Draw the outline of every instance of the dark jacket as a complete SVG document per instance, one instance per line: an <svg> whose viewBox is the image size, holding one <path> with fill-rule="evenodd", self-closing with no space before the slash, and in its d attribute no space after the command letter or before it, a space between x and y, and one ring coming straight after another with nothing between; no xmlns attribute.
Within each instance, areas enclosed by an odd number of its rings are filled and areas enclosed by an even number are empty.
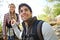
<svg viewBox="0 0 60 40"><path fill-rule="evenodd" d="M26 27L24 22L22 23L24 30L23 29L22 39L25 40L39 40L39 38L37 34L37 23L38 25L37 21L38 21L36 17L32 17L34 18L30 18L28 21L28 27ZM28 30L27 31L27 29L28 29Z"/></svg>

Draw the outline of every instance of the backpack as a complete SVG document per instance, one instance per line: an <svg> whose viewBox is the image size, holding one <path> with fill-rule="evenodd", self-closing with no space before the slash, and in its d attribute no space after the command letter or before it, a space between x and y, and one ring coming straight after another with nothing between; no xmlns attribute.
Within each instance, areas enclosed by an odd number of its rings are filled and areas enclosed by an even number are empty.
<svg viewBox="0 0 60 40"><path fill-rule="evenodd" d="M42 25L44 21L40 20L37 20L33 25L32 29L32 33L29 33L29 35L26 35L23 33L22 37L24 37L23 40L44 40L42 32ZM29 38L30 37L32 38ZM29 39L26 39L27 38Z"/></svg>
<svg viewBox="0 0 60 40"><path fill-rule="evenodd" d="M41 19L37 25L37 34L40 40L44 40L42 32L42 25L44 21L41 21Z"/></svg>
<svg viewBox="0 0 60 40"><path fill-rule="evenodd" d="M18 19L19 18L17 13L16 12L17 21Z"/></svg>

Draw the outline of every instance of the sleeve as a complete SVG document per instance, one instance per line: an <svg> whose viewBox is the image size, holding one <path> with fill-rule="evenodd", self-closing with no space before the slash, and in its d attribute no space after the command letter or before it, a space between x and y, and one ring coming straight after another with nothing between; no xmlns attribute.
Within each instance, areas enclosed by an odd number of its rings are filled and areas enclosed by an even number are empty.
<svg viewBox="0 0 60 40"><path fill-rule="evenodd" d="M44 22L42 26L42 35L43 33L44 40L58 40L54 30L52 28L48 23Z"/></svg>
<svg viewBox="0 0 60 40"><path fill-rule="evenodd" d="M3 36L6 36L6 15L4 15L3 26L2 28Z"/></svg>
<svg viewBox="0 0 60 40"><path fill-rule="evenodd" d="M22 37L22 31L19 30L16 24L15 24L13 25L12 26L12 27L16 36L17 36L17 38L21 39Z"/></svg>

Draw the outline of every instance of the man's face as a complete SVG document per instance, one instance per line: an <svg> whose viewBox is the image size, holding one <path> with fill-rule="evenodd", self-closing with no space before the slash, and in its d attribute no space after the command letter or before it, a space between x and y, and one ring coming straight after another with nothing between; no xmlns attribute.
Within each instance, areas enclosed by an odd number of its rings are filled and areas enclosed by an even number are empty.
<svg viewBox="0 0 60 40"><path fill-rule="evenodd" d="M23 6L22 6L20 10L20 15L23 21L25 21L32 17L32 12L29 12L31 11L27 8L29 7Z"/></svg>
<svg viewBox="0 0 60 40"><path fill-rule="evenodd" d="M9 9L10 7L9 11L10 9L10 12L14 12L15 10L15 6L14 5L10 5Z"/></svg>

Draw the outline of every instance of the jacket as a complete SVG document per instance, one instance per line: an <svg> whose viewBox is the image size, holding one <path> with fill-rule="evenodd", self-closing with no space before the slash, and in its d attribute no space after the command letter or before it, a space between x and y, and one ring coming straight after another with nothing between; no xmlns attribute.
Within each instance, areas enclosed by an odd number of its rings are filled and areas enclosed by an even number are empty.
<svg viewBox="0 0 60 40"><path fill-rule="evenodd" d="M11 19L10 18L9 16L11 15L8 13L4 15L3 25L2 29L3 33L3 36L7 35L6 27L7 23L9 23ZM19 22L19 17L18 15L17 24L18 26L19 24L20 20ZM16 13L15 13L15 14L19 15Z"/></svg>
<svg viewBox="0 0 60 40"><path fill-rule="evenodd" d="M22 24L24 29L22 34L22 40L40 40L37 34L37 30L36 30L37 26L36 25L38 25L36 24L36 21L38 21L36 17L31 18L28 20L28 29L24 22ZM42 24L42 35L43 35L44 40L58 40L57 37L55 34L54 30L51 27L49 24L45 22ZM34 38L30 39L31 38L31 33L33 36L32 36ZM36 27L36 28L35 27ZM28 30L28 31L27 31ZM30 35L30 36L29 36Z"/></svg>

